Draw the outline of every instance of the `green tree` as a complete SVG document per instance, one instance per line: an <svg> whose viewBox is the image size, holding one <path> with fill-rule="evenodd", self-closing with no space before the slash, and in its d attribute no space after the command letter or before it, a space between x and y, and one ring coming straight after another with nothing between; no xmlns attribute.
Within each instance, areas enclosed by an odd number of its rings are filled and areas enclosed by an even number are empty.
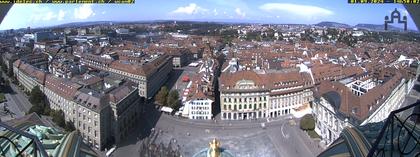
<svg viewBox="0 0 420 157"><path fill-rule="evenodd" d="M29 99L30 103L31 101L32 106L28 113L36 112L37 114L42 115L49 115L50 109L51 108L47 105L44 93L40 90L39 86L35 86L31 91Z"/></svg>
<svg viewBox="0 0 420 157"><path fill-rule="evenodd" d="M311 114L307 114L303 116L300 121L300 128L303 130L308 130L306 131L314 130L315 128L315 121L312 115Z"/></svg>
<svg viewBox="0 0 420 157"><path fill-rule="evenodd" d="M4 79L2 75L2 72L0 70L0 84L3 84L4 83Z"/></svg>
<svg viewBox="0 0 420 157"><path fill-rule="evenodd" d="M39 86L35 86L31 91L30 95L29 100L33 105L35 104L39 104L44 103L44 95L40 89Z"/></svg>
<svg viewBox="0 0 420 157"><path fill-rule="evenodd" d="M67 127L66 126L66 122L64 116L64 112L61 110L51 110L50 115L52 117L52 121L59 126L63 128Z"/></svg>
<svg viewBox="0 0 420 157"><path fill-rule="evenodd" d="M167 101L168 91L169 91L167 87L165 86L163 86L160 90L155 96L155 99L160 105L165 106L167 105Z"/></svg>
<svg viewBox="0 0 420 157"><path fill-rule="evenodd" d="M69 132L76 130L75 129L75 127L72 121L67 121L65 126L65 130Z"/></svg>
<svg viewBox="0 0 420 157"><path fill-rule="evenodd" d="M35 112L36 113L39 115L43 115L43 113L44 109L39 105L32 105L32 106L28 112L28 114Z"/></svg>
<svg viewBox="0 0 420 157"><path fill-rule="evenodd" d="M167 100L167 102L168 106L174 109L177 109L180 105L179 98L179 94L176 90L172 90L169 94Z"/></svg>
<svg viewBox="0 0 420 157"><path fill-rule="evenodd" d="M11 66L9 66L7 73L8 76L10 77L14 77L13 67Z"/></svg>
<svg viewBox="0 0 420 157"><path fill-rule="evenodd" d="M4 62L2 57L0 57L0 64L1 68L4 73L7 73L7 68Z"/></svg>

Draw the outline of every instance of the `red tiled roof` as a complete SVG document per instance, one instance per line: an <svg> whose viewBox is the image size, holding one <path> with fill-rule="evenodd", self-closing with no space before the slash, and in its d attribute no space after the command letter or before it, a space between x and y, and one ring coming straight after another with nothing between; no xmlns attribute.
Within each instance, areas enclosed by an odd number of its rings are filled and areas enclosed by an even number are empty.
<svg viewBox="0 0 420 157"><path fill-rule="evenodd" d="M73 97L79 88L81 88L81 85L78 84L62 78L58 78L52 75L53 74L48 74L47 76L46 74L45 86L52 91L57 94L69 100L73 100Z"/></svg>

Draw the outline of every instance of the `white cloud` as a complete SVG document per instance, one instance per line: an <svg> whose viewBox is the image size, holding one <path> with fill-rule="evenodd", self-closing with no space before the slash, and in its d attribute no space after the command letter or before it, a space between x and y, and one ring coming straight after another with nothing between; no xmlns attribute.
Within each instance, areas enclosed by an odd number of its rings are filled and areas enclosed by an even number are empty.
<svg viewBox="0 0 420 157"><path fill-rule="evenodd" d="M268 3L261 5L259 8L262 10L269 12L281 11L305 17L312 18L310 17L328 16L334 14L333 12L327 9L315 6L308 5L304 5L285 3Z"/></svg>
<svg viewBox="0 0 420 157"><path fill-rule="evenodd" d="M213 12L214 16L217 16L219 14L216 8L215 10L214 8Z"/></svg>
<svg viewBox="0 0 420 157"><path fill-rule="evenodd" d="M247 14L240 9L241 8L236 8L235 11L236 14L241 17L245 17L246 15Z"/></svg>
<svg viewBox="0 0 420 157"><path fill-rule="evenodd" d="M106 11L102 11L101 14L104 14L102 15L106 14Z"/></svg>
<svg viewBox="0 0 420 157"><path fill-rule="evenodd" d="M192 15L194 14L207 12L208 10L201 7L194 3L190 3L188 6L180 7L179 7L175 10L170 13L177 14L185 14Z"/></svg>
<svg viewBox="0 0 420 157"><path fill-rule="evenodd" d="M59 21L63 20L66 14L66 12L62 10L59 10L57 18L58 22Z"/></svg>
<svg viewBox="0 0 420 157"><path fill-rule="evenodd" d="M57 17L54 13L50 11L51 12L48 12L44 15L42 20L47 21L49 21L56 18Z"/></svg>
<svg viewBox="0 0 420 157"><path fill-rule="evenodd" d="M77 19L86 19L90 17L95 15L95 14L91 6L93 5L90 4L83 4L83 5L79 7L74 9L74 17Z"/></svg>
<svg viewBox="0 0 420 157"><path fill-rule="evenodd" d="M31 23L36 22L55 21L55 20L59 21L64 20L66 13L64 10L54 11L48 7L45 6L35 5L30 9L27 10L30 12L31 12L31 16L29 18L29 22Z"/></svg>

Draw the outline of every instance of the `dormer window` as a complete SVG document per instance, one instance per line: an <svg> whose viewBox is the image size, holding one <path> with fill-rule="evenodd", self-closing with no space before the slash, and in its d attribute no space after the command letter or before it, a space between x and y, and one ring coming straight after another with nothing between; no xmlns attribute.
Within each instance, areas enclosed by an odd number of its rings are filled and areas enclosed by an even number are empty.
<svg viewBox="0 0 420 157"><path fill-rule="evenodd" d="M353 114L357 114L358 111L357 108L353 108L352 111Z"/></svg>

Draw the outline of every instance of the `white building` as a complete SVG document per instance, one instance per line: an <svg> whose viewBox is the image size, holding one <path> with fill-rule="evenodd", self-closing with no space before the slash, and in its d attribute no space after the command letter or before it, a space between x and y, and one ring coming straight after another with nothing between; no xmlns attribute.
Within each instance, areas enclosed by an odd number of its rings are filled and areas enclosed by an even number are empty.
<svg viewBox="0 0 420 157"><path fill-rule="evenodd" d="M312 110L316 121L315 130L317 134L321 136L322 141L325 145L329 145L337 139L341 133L341 132L344 128L348 126L352 126L348 121L348 120L344 115L340 114L339 108L339 104L334 104L334 102L330 102L326 99L328 99L331 101L335 101L330 99L335 97L336 98L340 96L338 95L334 95L338 93L328 93L325 97L321 97L319 101L315 102Z"/></svg>
<svg viewBox="0 0 420 157"><path fill-rule="evenodd" d="M411 81L406 81L400 73L387 69L385 70L379 71L379 74L370 74L366 73L355 77L344 79L338 82L323 82L320 87L319 91L322 95L318 100L314 102L313 108L313 112L316 122L315 130L321 137L323 143L327 146L334 142L339 136L344 127L363 125L370 123L380 122L386 119L391 111L398 109L402 104L407 93L408 83Z"/></svg>
<svg viewBox="0 0 420 157"><path fill-rule="evenodd" d="M276 117L291 114L293 110L309 104L313 101L312 90L309 89L313 86L311 77L306 73L300 73L296 71L284 73L274 73L258 74L253 71L246 70L232 73L222 73L220 80L220 94L221 120L233 120L256 119L261 118Z"/></svg>
<svg viewBox="0 0 420 157"><path fill-rule="evenodd" d="M191 99L185 102L185 107L187 107L188 113L188 118L191 119L203 119L208 120L212 118L212 103L215 102L206 96L202 92L198 92L192 96Z"/></svg>

